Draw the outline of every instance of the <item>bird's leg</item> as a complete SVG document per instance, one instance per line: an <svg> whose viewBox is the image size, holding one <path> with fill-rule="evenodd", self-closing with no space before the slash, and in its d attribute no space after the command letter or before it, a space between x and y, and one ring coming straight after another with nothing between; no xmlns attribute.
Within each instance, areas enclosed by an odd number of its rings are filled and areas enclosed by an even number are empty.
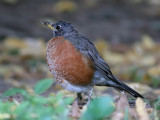
<svg viewBox="0 0 160 120"><path fill-rule="evenodd" d="M85 104L81 93L77 93L77 99L76 97L77 103L78 105L81 110Z"/></svg>
<svg viewBox="0 0 160 120"><path fill-rule="evenodd" d="M82 96L81 93L77 93L77 98L78 100L82 100Z"/></svg>
<svg viewBox="0 0 160 120"><path fill-rule="evenodd" d="M77 103L81 109L84 105L88 105L90 102L93 89L92 87L88 92L81 93L77 93L77 98L76 99Z"/></svg>
<svg viewBox="0 0 160 120"><path fill-rule="evenodd" d="M89 91L90 92L87 92L88 99L86 105L87 105L87 107L90 102L93 89L92 87Z"/></svg>

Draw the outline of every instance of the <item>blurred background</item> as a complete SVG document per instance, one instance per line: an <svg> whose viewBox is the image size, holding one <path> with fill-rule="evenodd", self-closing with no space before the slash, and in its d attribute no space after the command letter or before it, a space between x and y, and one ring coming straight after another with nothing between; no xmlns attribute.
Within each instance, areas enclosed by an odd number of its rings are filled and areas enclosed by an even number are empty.
<svg viewBox="0 0 160 120"><path fill-rule="evenodd" d="M84 34L90 38L95 44L102 57L106 60L114 74L120 79L141 93L151 98L157 98L155 97L160 94L160 0L87 0L1 0L0 3L0 95L9 88L16 87L24 88L28 90L39 80L45 78L52 78L49 72L45 59L47 41L52 38L52 31L41 24L42 20L47 20L55 22L60 20L69 22L73 24L79 32ZM106 88L96 88L94 93L99 94L107 91L110 92L110 89ZM56 91L61 89L58 85L50 89Z"/></svg>

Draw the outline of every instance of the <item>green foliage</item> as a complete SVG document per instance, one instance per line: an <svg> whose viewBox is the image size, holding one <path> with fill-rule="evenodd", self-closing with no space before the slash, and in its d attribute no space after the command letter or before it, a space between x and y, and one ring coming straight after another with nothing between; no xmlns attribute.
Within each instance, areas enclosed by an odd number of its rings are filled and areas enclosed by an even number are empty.
<svg viewBox="0 0 160 120"><path fill-rule="evenodd" d="M155 104L156 109L160 111L160 95L159 97Z"/></svg>
<svg viewBox="0 0 160 120"><path fill-rule="evenodd" d="M2 97L11 96L18 94L20 94L24 96L24 97L28 97L28 93L23 89L17 88L12 88L8 90L2 94Z"/></svg>
<svg viewBox="0 0 160 120"><path fill-rule="evenodd" d="M91 102L87 110L82 117L82 119L80 120L101 120L105 118L105 117L109 117L113 112L115 108L115 106L112 98L110 97L99 97L101 98L96 98L92 101Z"/></svg>
<svg viewBox="0 0 160 120"><path fill-rule="evenodd" d="M35 85L34 90L35 95L31 95L24 90L25 89L14 88L10 89L4 93L2 95L2 99L3 98L7 96L13 96L17 94L24 96L24 100L20 103L15 99L14 98L12 102L8 101L4 102L3 100L0 100L0 119L7 120L11 120L9 119L16 120L60 120L65 119L65 120L69 119L68 114L70 110L67 106L73 102L73 98L70 97L64 98L62 93L59 93L55 95L50 95L47 97L36 95L44 92L52 85L53 81L54 80L49 79L45 79L40 81ZM115 108L114 105L113 101L111 97L99 97L101 98L96 98L92 100L88 108L84 113L81 118L83 120L89 119L96 120L102 119L111 115Z"/></svg>
<svg viewBox="0 0 160 120"><path fill-rule="evenodd" d="M0 108L1 114L0 118L6 119L5 118L6 113L10 119L19 120L27 120L31 119L38 120L53 120L54 118L59 120L62 119L66 119L69 111L70 110L66 109L67 105L71 103L73 99L71 98L64 98L63 99L62 94L58 94L55 96L50 96L47 98L42 97L30 96L30 98L29 99L24 101L18 105L13 102L12 103L8 102L2 103L4 102L0 101Z"/></svg>
<svg viewBox="0 0 160 120"><path fill-rule="evenodd" d="M50 88L53 82L53 79L45 79L40 81L36 84L34 89L36 94L40 94L44 92L49 88Z"/></svg>
<svg viewBox="0 0 160 120"><path fill-rule="evenodd" d="M67 106L71 104L73 102L73 98L71 97L65 97L63 96L65 95L60 92L59 93L50 95L46 97L38 95L39 94L45 92L52 84L53 80L49 79L43 79L36 84L34 88L34 93L36 94L32 94L26 93L28 92L23 89L15 88L10 89L2 94L1 98L5 99L4 98L4 97L9 96L13 96L17 94L19 94L23 96L24 97L22 102L20 102L13 98L13 100L11 101L5 101L5 102L1 99L0 100L0 120L51 120L61 120L65 119L66 120L70 120L69 116L69 112L71 109ZM111 119L111 116L115 109L115 105L113 100L111 96L106 96L104 97L100 97L93 99L87 107L86 111L83 111L82 116L80 116L80 120L102 120L106 118ZM160 96L159 99L153 104L154 106L154 111L152 115L150 116L153 118L157 118L159 117L160 109ZM126 107L124 116L124 120L128 120L129 118L129 108ZM72 109L73 110L77 108Z"/></svg>
<svg viewBox="0 0 160 120"><path fill-rule="evenodd" d="M63 98L64 95L60 94L62 93L59 93L55 95L51 95L47 97L44 97L36 95L31 95L24 90L22 89L17 88L14 88L10 89L4 93L3 93L2 97L14 95L19 94L26 96L24 100L20 103L14 99L13 102L8 102L10 101L4 102L1 99L0 102L0 119L7 120L7 119L18 120L30 120L28 119L35 120L52 120L54 119L59 120L64 119L66 120L68 116L69 109L67 109L67 105L71 104L71 103L73 100L74 99L70 97L66 98ZM48 79L44 79L46 80L42 80L35 85L35 93L42 93L48 89L52 84L52 81L54 80Z"/></svg>
<svg viewBox="0 0 160 120"><path fill-rule="evenodd" d="M160 116L160 97L159 95L158 99L154 104L154 111L152 115L152 118L154 118L154 120L159 120Z"/></svg>
<svg viewBox="0 0 160 120"><path fill-rule="evenodd" d="M153 87L157 88L158 86L159 88L160 82L160 78L156 76L152 76L151 79L152 77L152 81Z"/></svg>
<svg viewBox="0 0 160 120"><path fill-rule="evenodd" d="M33 96L29 95L29 99L25 100L21 103L19 104L15 104L15 100L14 102L4 102L0 101L0 111L1 111L0 115L0 119L4 119L23 120L27 120L31 119L38 120L51 120L55 119L56 120L60 120L64 119L66 120L70 118L68 116L69 110L67 107L67 105L71 104L73 100L74 99L69 97L67 98L63 98L64 95L60 93L56 94L58 95L52 96L51 95L46 98L45 97L41 97ZM84 114L81 119L83 120L90 119L94 120L98 120L102 119L111 115L114 110L114 104L112 99L110 98L112 97L100 97L102 98L97 98L92 101L91 102L89 106L87 111Z"/></svg>
<svg viewBox="0 0 160 120"><path fill-rule="evenodd" d="M9 53L7 54L14 55L19 55L19 50L14 48L15 49L11 49L7 51Z"/></svg>
<svg viewBox="0 0 160 120"><path fill-rule="evenodd" d="M129 111L128 113L128 107L125 108L125 113L124 120L128 120L128 115Z"/></svg>

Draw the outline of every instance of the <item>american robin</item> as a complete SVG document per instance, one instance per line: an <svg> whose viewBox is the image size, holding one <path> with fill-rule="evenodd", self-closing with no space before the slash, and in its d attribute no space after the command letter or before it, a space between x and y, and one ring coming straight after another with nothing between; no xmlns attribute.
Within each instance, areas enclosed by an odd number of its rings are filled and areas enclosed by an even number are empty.
<svg viewBox="0 0 160 120"><path fill-rule="evenodd" d="M77 32L71 24L66 22L61 21L54 24L46 21L42 23L47 26L53 30L54 37L48 42L47 47L47 55L46 55L49 68L50 71L55 78L56 80L63 88L73 92L77 92L77 98L81 98L81 93L87 93L90 99L92 91L93 86L106 86L113 87L119 90L125 91L127 92L136 98L139 97L144 98L144 97L134 90L125 84L114 76L113 75L109 67L105 61L101 58L97 50L91 41L85 36Z"/></svg>

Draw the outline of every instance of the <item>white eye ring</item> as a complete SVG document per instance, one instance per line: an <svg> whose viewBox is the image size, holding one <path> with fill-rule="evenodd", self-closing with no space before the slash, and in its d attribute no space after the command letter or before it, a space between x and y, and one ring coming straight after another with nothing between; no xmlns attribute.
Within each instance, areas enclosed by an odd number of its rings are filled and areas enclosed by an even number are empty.
<svg viewBox="0 0 160 120"><path fill-rule="evenodd" d="M58 31L61 27L61 25L57 25L56 28Z"/></svg>

